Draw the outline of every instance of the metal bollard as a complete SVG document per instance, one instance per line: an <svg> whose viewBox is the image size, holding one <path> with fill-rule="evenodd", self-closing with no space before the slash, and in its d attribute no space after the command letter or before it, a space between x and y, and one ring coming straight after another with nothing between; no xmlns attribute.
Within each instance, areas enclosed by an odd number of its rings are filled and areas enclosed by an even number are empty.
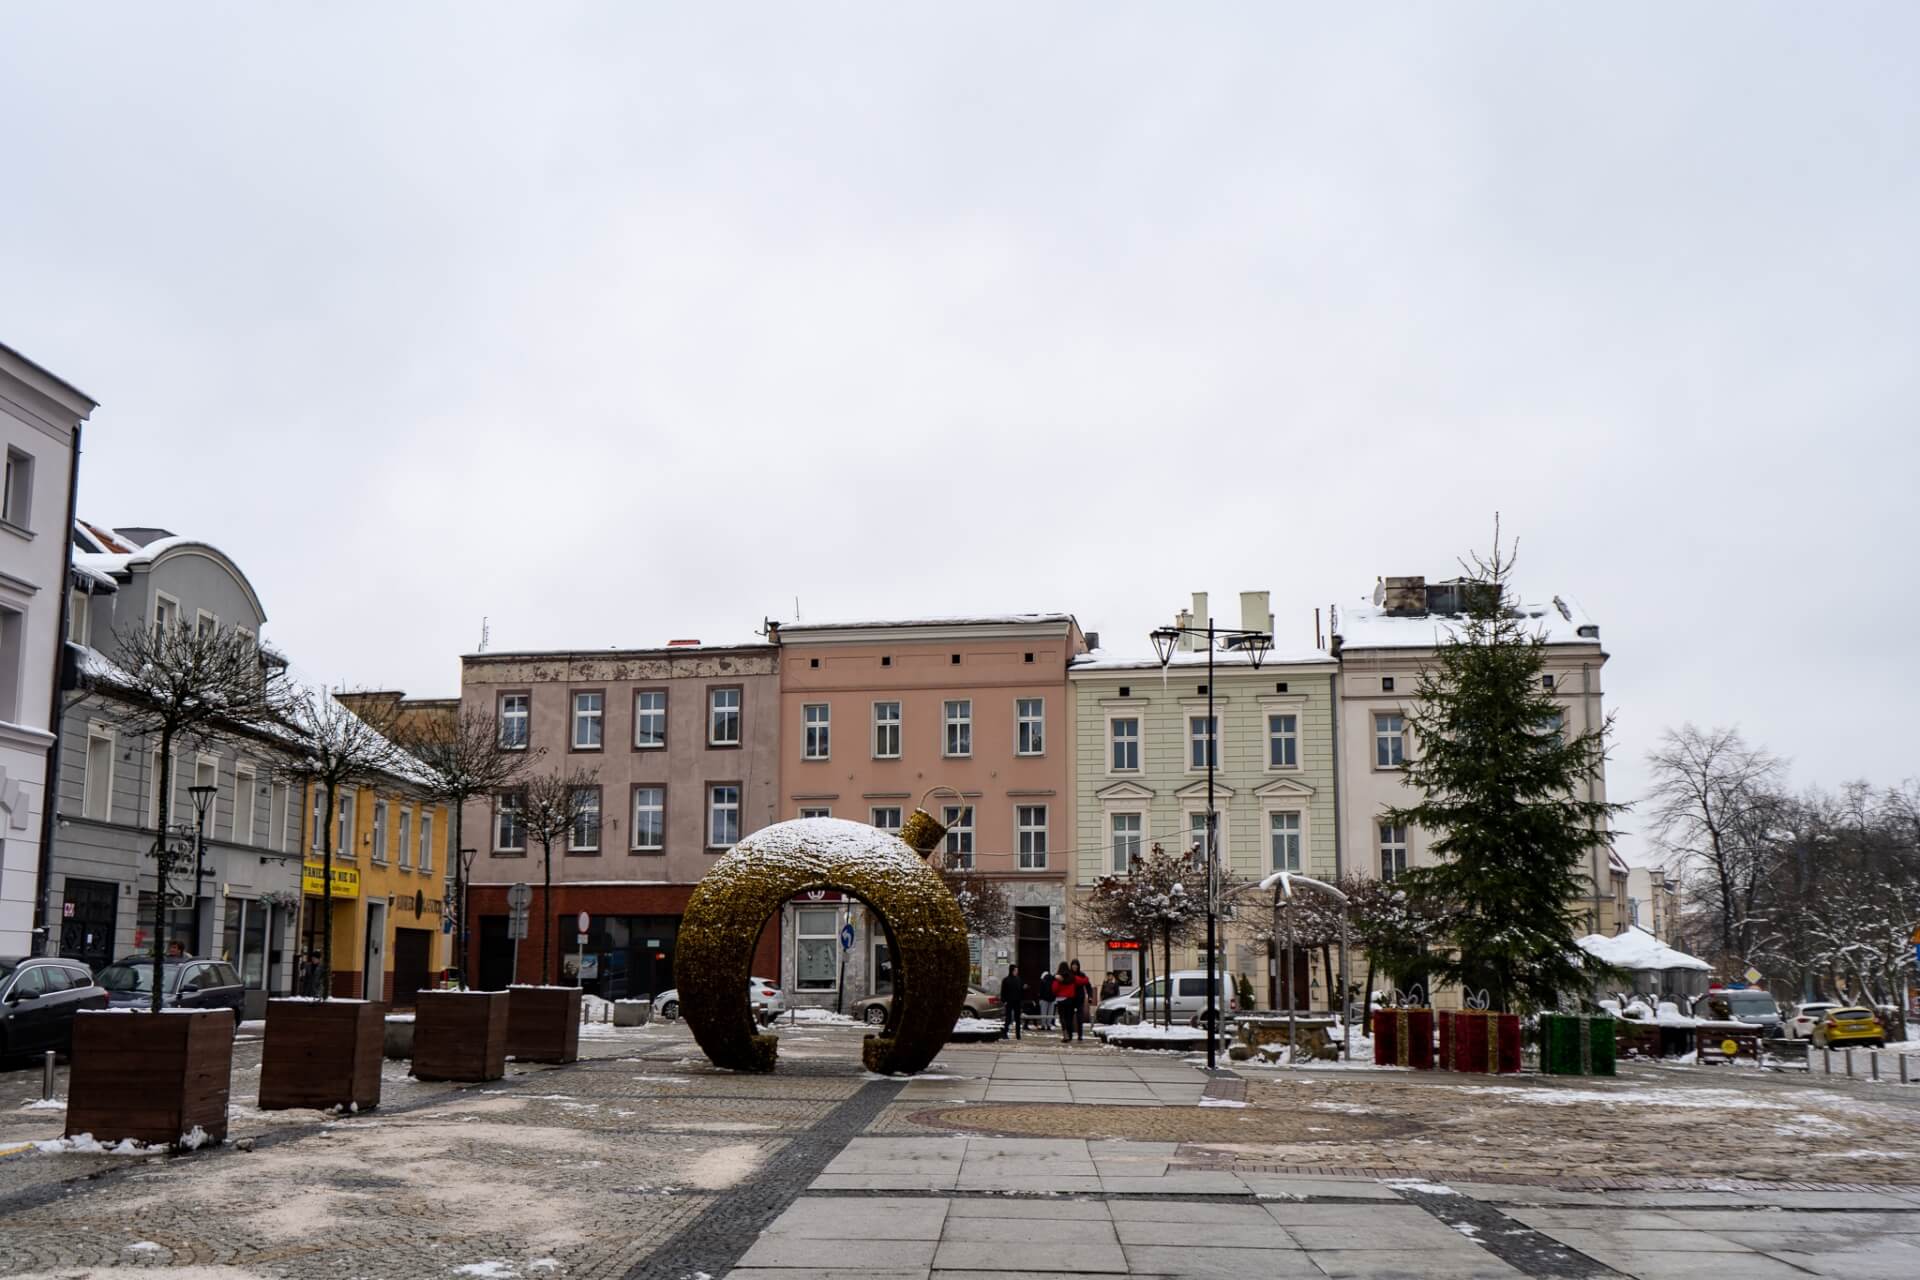
<svg viewBox="0 0 1920 1280"><path fill-rule="evenodd" d="M1870 1051L1869 1060L1870 1078L1877 1082L1880 1078L1880 1054L1878 1050Z"/></svg>
<svg viewBox="0 0 1920 1280"><path fill-rule="evenodd" d="M1831 1067L1831 1052L1829 1047L1822 1045L1822 1051L1823 1073L1829 1076L1832 1074Z"/></svg>
<svg viewBox="0 0 1920 1280"><path fill-rule="evenodd" d="M1899 1067L1899 1079L1902 1084L1909 1083L1908 1055L1904 1052L1897 1054Z"/></svg>
<svg viewBox="0 0 1920 1280"><path fill-rule="evenodd" d="M1846 1076L1850 1079L1854 1077L1853 1056L1853 1051L1851 1048L1843 1049L1843 1056Z"/></svg>
<svg viewBox="0 0 1920 1280"><path fill-rule="evenodd" d="M43 1064L42 1089L42 1100L49 1100L54 1097L55 1085L55 1068L56 1050L47 1050L44 1055Z"/></svg>

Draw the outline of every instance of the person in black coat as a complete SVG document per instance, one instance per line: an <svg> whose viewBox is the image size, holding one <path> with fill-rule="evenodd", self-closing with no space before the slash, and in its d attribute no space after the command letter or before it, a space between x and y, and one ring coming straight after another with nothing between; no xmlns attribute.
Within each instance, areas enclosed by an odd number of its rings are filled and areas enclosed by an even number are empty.
<svg viewBox="0 0 1920 1280"><path fill-rule="evenodd" d="M1001 1002L1006 1026L1011 1027L1017 1039L1021 1039L1021 1011L1026 995L1024 982L1019 978L1016 965L1010 967L1000 986L998 994Z"/></svg>

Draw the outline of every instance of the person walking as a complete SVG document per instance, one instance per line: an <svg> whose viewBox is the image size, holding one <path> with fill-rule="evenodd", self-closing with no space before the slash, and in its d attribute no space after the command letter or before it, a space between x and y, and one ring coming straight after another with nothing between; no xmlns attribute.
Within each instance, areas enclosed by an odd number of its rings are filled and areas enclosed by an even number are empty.
<svg viewBox="0 0 1920 1280"><path fill-rule="evenodd" d="M1079 992L1068 965L1063 962L1056 971L1052 985L1055 1006L1060 1022L1062 1043L1072 1043L1076 1012L1078 1008Z"/></svg>
<svg viewBox="0 0 1920 1280"><path fill-rule="evenodd" d="M1022 1010L1026 996L1025 984L1018 976L1018 965L1011 965L999 988L998 994L1003 1007L1003 1015L1006 1028L1011 1028L1017 1040L1022 1039Z"/></svg>
<svg viewBox="0 0 1920 1280"><path fill-rule="evenodd" d="M1093 1001L1092 996L1093 990L1091 980L1084 972L1079 961L1075 959L1070 962L1070 974L1075 990L1075 1038L1084 1043L1086 1024L1092 1012Z"/></svg>
<svg viewBox="0 0 1920 1280"><path fill-rule="evenodd" d="M1039 1025L1042 1030L1052 1030L1055 1025L1055 1007L1052 980L1043 968L1033 986L1032 998L1036 1001Z"/></svg>

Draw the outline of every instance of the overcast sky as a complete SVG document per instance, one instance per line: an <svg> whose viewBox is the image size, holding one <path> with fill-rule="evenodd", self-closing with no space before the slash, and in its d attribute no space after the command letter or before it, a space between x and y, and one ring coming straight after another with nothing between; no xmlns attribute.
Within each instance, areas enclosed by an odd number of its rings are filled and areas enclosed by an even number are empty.
<svg viewBox="0 0 1920 1280"><path fill-rule="evenodd" d="M1379 574L1449 575L1502 511L1528 595L1575 598L1602 624L1619 799L1644 788L1643 755L1665 725L1737 723L1819 784L1915 775L1920 308L1920 10L1910 5L1378 6L1331 19L1323 6L952 5L540 5L9 5L0 10L0 338L98 398L79 490L85 517L208 538L243 565L270 612L269 634L310 670L352 683L447 694L488 617L495 649L748 638L764 617L1061 609L1129 647L1196 591L1272 590L1282 646L1311 647L1314 606L1364 599Z"/></svg>

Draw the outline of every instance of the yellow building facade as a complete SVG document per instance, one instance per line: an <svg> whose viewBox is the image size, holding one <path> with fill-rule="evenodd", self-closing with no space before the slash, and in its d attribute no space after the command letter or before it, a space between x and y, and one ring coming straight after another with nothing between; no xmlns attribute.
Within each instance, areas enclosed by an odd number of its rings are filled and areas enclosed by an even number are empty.
<svg viewBox="0 0 1920 1280"><path fill-rule="evenodd" d="M332 971L331 995L387 1001L401 1006L412 1005L414 991L434 985L450 963L451 941L443 926L449 869L447 808L423 800L417 791L398 784L341 788L336 797L333 840ZM321 831L325 810L325 789L315 782L305 787L303 895L298 992L317 995L324 885Z"/></svg>

